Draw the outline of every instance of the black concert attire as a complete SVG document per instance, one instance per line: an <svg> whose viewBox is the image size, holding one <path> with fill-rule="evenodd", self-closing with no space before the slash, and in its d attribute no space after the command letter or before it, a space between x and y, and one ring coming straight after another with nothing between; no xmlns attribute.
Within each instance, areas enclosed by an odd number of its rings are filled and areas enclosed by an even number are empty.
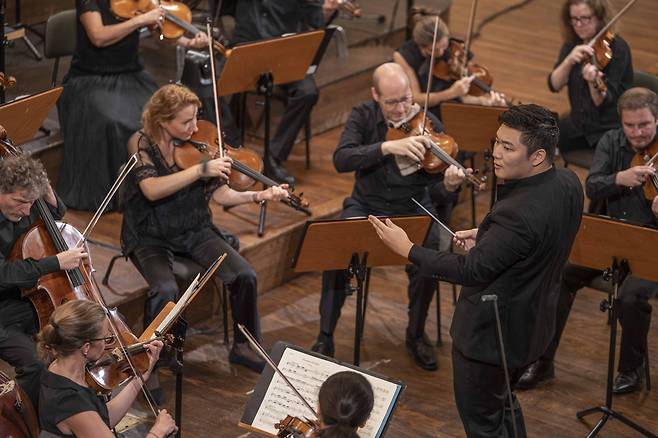
<svg viewBox="0 0 658 438"><path fill-rule="evenodd" d="M235 29L231 44L237 44L273 38L289 33L296 33L311 28L322 28L325 24L322 8L322 2L310 2L306 0L240 0L235 6ZM270 142L269 150L272 157L279 160L286 160L291 151L298 133L305 123L307 115L311 112L319 97L318 89L312 76L308 74L303 80L279 85L287 93L287 107L276 131Z"/></svg>
<svg viewBox="0 0 658 438"><path fill-rule="evenodd" d="M341 218L362 217L372 214L382 216L426 214L411 201L412 196L444 221L448 220L452 207L458 196L457 192L450 192L444 187L442 174L431 175L422 170L403 177L399 170L394 155L383 156L380 145L385 141L388 124L375 100L353 107L333 157L337 172L355 172L355 182L352 195L344 200ZM435 280L419 276L417 266L407 265L406 269L409 279L408 294L409 300L407 338L417 339L423 337L426 318L437 284ZM324 335L331 336L335 330L346 296L348 280L346 271L339 270L323 272L321 303L320 301L321 330ZM438 249L439 239L438 226L434 223L424 244L426 247ZM431 114L427 114L435 130L441 133L443 125Z"/></svg>
<svg viewBox="0 0 658 438"><path fill-rule="evenodd" d="M191 259L204 268L208 268L219 256L226 252L227 256L215 275L228 286L235 331L235 343L247 342L237 327L238 323L242 324L259 340L260 332L257 304L257 285L255 272L245 259L238 253L238 239L227 232L218 230L213 224L208 203L213 193L221 184L218 178L199 180L160 200L150 202L139 189L139 182L150 177L166 176L181 171L176 165L168 165L156 144L152 144L143 134L138 140L138 152L140 161L126 182L126 191L123 210L124 214L121 237L124 253L129 256L149 284L149 291L146 300L144 322L146 326L153 320L168 301L177 301L179 289L172 270L175 255Z"/></svg>
<svg viewBox="0 0 658 438"><path fill-rule="evenodd" d="M607 215L613 218L650 226L658 227L658 220L651 210L651 203L645 199L643 192L640 187L632 189L615 184L615 177L618 172L629 168L632 160L636 153L628 143L622 128L606 132L598 144L586 183L586 192L591 201L604 201ZM619 310L619 317L623 330L622 334L618 370L625 373L634 370L643 364L646 351L646 343L650 325L652 306L647 302L649 298L658 296L658 284L653 282L630 276L625 279L620 290L621 306ZM540 359L551 362L555 355L564 328L577 291L586 286L595 278L602 275L601 271L567 264L564 272L558 309L556 333L547 351Z"/></svg>
<svg viewBox="0 0 658 438"><path fill-rule="evenodd" d="M104 26L121 22L110 12L110 0L75 0L78 20L76 46L70 69L63 82L64 90L58 102L58 111L64 138L64 158L57 187L58 192L70 208L94 210L99 206L116 177L120 167L127 160L127 143L130 136L139 129L141 114L144 105L157 88L151 76L144 72L142 62L138 54L139 34L137 30L112 45L100 48L93 45L79 19L82 14L88 12L100 12Z"/></svg>
<svg viewBox="0 0 658 438"><path fill-rule="evenodd" d="M36 405L39 389L38 377L43 367L42 363L37 355L35 343L33 339L38 330L37 316L31 302L21 298L20 288L30 288L35 286L40 277L60 270L56 255L37 260L31 259L6 261L16 240L33 225L36 220L40 217L36 206L32 206L29 217L24 217L17 223L10 221L0 213L0 359L4 360L16 369L16 380ZM46 202L55 219L61 219L67 209L59 198L57 209Z"/></svg>
<svg viewBox="0 0 658 438"><path fill-rule="evenodd" d="M420 270L421 275L438 278L463 285L452 321L454 390L457 406L468 438L513 436L504 373L499 349L493 303L480 301L483 295L497 294L512 388L526 366L536 360L545 350L553 336L561 273L578 230L583 208L583 192L577 176L569 170L552 168L544 172L524 179L507 181L499 187L497 201L479 226L475 246L466 254L439 252L414 245L408 257ZM522 437L525 433L520 404L515 400L517 426Z"/></svg>
<svg viewBox="0 0 658 438"><path fill-rule="evenodd" d="M618 99L624 91L632 87L633 81L633 69L630 48L624 39L617 34L611 44L613 54L610 63L602 70L607 88L607 92L603 103L597 107L592 100L588 84L582 74L582 64L574 65L569 72L567 87L571 110L569 115L560 119L560 133L559 148L561 152L577 149L592 149L596 147L598 141L607 130L620 128L620 121L616 106ZM583 43L567 42L562 46L554 69L558 67L569 54L575 46ZM558 92L552 85L549 73L548 80L548 87L553 92Z"/></svg>
<svg viewBox="0 0 658 438"><path fill-rule="evenodd" d="M74 435L64 434L57 428L57 424L71 417L84 412L97 412L105 424L110 428L110 422L109 413L105 401L98 396L93 389L79 385L66 377L45 370L41 376L41 385L39 401L39 420L41 429L55 436L65 438L74 437Z"/></svg>

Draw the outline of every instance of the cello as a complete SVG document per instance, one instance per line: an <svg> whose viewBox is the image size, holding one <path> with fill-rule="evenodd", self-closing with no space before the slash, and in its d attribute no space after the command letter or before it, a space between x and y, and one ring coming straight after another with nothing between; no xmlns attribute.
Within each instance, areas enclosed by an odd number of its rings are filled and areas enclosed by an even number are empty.
<svg viewBox="0 0 658 438"><path fill-rule="evenodd" d="M26 394L15 381L11 379L5 373L0 371L0 437L27 438L38 438L39 434L39 428L38 419L35 411Z"/></svg>

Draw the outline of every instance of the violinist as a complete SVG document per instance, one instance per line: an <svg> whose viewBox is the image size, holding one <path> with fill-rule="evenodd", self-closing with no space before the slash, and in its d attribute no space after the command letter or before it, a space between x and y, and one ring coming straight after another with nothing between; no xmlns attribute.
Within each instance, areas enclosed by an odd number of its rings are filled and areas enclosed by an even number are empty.
<svg viewBox="0 0 658 438"><path fill-rule="evenodd" d="M550 111L537 105L513 106L501 115L493 152L495 174L505 183L498 187L497 201L478 228L456 232L455 243L466 250L466 254L442 252L412 244L403 229L388 220L384 223L373 216L369 218L383 242L395 252L413 262L422 275L439 278L463 285L451 325L454 388L457 407L468 438L514 437L512 421L516 422L519 437L526 437L519 401L508 402L505 372L498 345L494 304L482 300L483 296L495 294L502 313L501 331L504 341L511 388L516 384L526 367L544 352L554 333L555 311L562 268L566 262L579 227L583 206L583 191L577 176L569 169L556 169L553 163L559 134L557 122ZM511 415L513 405L515 417Z"/></svg>
<svg viewBox="0 0 658 438"><path fill-rule="evenodd" d="M100 359L108 347L114 347L116 341L103 308L95 302L84 300L72 300L57 308L53 313L48 324L43 327L38 336L38 350L48 367L41 376L41 386L39 400L39 416L42 430L56 437L98 438L105 437L110 438L115 436L111 431L125 415L140 391L143 381L135 377L126 385L106 404L86 382L86 365ZM161 410L158 415L153 426L144 437L150 438L163 438L177 431L177 426L166 410ZM149 358L150 366L143 376L145 381L153 370L162 348L162 342L157 340L145 345Z"/></svg>
<svg viewBox="0 0 658 438"><path fill-rule="evenodd" d="M318 415L320 422L320 429L314 436L318 438L359 438L357 430L366 424L374 405L374 395L372 387L368 380L362 375L353 371L344 371L332 375L323 382L318 392Z"/></svg>
<svg viewBox="0 0 658 438"><path fill-rule="evenodd" d="M429 64L432 51L434 50L437 61L447 62L450 58L449 45L452 40L447 26L439 17L439 23L436 44L433 48L436 15L425 15L415 14L416 23L413 29L412 39L406 42L394 52L393 57L394 62L402 66L410 81L414 101L420 105L424 103L428 79L428 74L432 74ZM438 117L439 113L438 108L443 101L459 101L464 103L494 106L507 106L503 96L494 91L481 96L472 96L468 94L474 76L469 76L456 80L444 80L434 77L432 81L432 89L429 94L429 106Z"/></svg>
<svg viewBox="0 0 658 438"><path fill-rule="evenodd" d="M624 39L617 34L611 42L612 58L606 67L601 71L589 62L595 50L587 44L610 20L610 9L607 0L566 0L562 8L562 22L565 39L554 68L548 77L548 87L553 92L559 92L566 84L571 109L570 114L560 120L560 135L559 150L563 152L578 149L593 149L603 134L608 130L619 128L619 117L616 110L616 102L620 95L632 86L633 72L630 48Z"/></svg>
<svg viewBox="0 0 658 438"><path fill-rule="evenodd" d="M71 269L78 266L81 259L88 256L82 248L71 249L43 259L8 260L14 242L34 224L40 216L34 202L42 197L55 218L59 219L64 215L66 207L52 189L42 163L25 155L19 155L0 159L0 358L16 368L17 381L34 402L38 393L38 374L42 366L37 356L33 337L38 329L38 318L32 305L28 300L22 299L19 288L34 287L41 276L63 269Z"/></svg>
<svg viewBox="0 0 658 438"><path fill-rule="evenodd" d="M71 208L93 211L98 207L115 179L120 167L127 159L126 146L128 139L139 127L139 120L143 106L157 87L151 76L145 72L138 51L141 27L157 27L164 22L164 9L157 8L124 21L116 18L111 9L112 0L76 0L77 26L76 46L70 69L63 81L64 90L58 102L58 111L64 139L64 158L57 188L65 203ZM207 46L207 36L200 31L192 40L181 36L176 43L184 47L203 48Z"/></svg>
<svg viewBox="0 0 658 438"><path fill-rule="evenodd" d="M235 3L235 30L230 44L237 44L279 37L285 34L296 33L311 28L322 28L340 4L339 0L242 0ZM299 132L319 97L318 90L312 75L308 75L300 81L279 85L287 94L287 106L277 129L269 145L269 157L265 157L265 174L278 182L294 186L295 180L282 163L288 158ZM232 127L227 124L226 130L233 131Z"/></svg>
<svg viewBox="0 0 658 438"><path fill-rule="evenodd" d="M643 88L631 88L620 97L617 104L623 128L609 131L603 135L597 146L586 184L587 195L592 201L605 200L606 214L614 218L651 226L658 226L658 196L647 200L642 189L642 184L651 184L650 178L657 174L654 166L632 165L633 158L652 148L657 152L658 96L650 90ZM619 314L622 332L618 372L613 387L614 394L627 393L640 389L643 382L646 345L651 319L651 306L648 302L649 298L658 296L658 284L631 276L625 279L620 290L621 305ZM547 351L523 375L518 386L521 390L554 380L554 357L574 299L577 291L602 275L600 271L571 265L567 265L564 271L557 311L555 336Z"/></svg>
<svg viewBox="0 0 658 438"><path fill-rule="evenodd" d="M373 74L372 100L357 106L351 112L333 157L337 172L355 172L355 182L352 195L344 200L341 218L362 217L372 214L385 216L408 214L423 214L410 198L415 198L440 218L447 221L465 175L463 171L451 166L443 173L431 174L422 170L402 176L397 160L402 157L417 163L422 160L429 144L428 138L424 136L412 136L386 142L388 128L416 116L420 117L421 108L413 102L409 80L402 67L394 63L387 63L378 67ZM426 317L435 291L436 283L433 279L421 277L413 266L408 266L406 270L409 278L408 295L408 326L406 332L406 344L417 365L426 370L436 370L438 366L434 348L425 333ZM321 330L312 350L328 356L334 356L333 335L345 298L348 285L347 272L338 270L323 272L320 308ZM439 240L438 227L434 223L425 244L429 248L438 248ZM431 112L428 116L436 132L442 132L442 125Z"/></svg>
<svg viewBox="0 0 658 438"><path fill-rule="evenodd" d="M256 276L254 270L239 253L237 238L225 231L221 231L214 226L208 204L211 199L218 204L228 206L267 200L277 201L288 197L285 185L271 187L266 190L238 192L230 188L225 183L231 170L231 159L227 157L208 160L182 170L174 162L174 152L177 142L188 140L197 130L197 111L201 104L197 96L186 87L171 84L161 87L147 102L142 117L142 130L132 136L128 144L129 154L138 153L139 161L126 185L121 238L124 253L129 256L149 284L149 289L145 305L144 324L148 325L168 301L177 301L179 289L172 271L173 257L178 255L190 258L206 269L223 253L229 254L216 274L219 280L228 285L234 324L242 323L260 340ZM234 344L229 355L230 362L244 365L253 370L260 372L265 364L250 347L240 332L235 330ZM157 374L152 377L155 381L148 384L157 387Z"/></svg>

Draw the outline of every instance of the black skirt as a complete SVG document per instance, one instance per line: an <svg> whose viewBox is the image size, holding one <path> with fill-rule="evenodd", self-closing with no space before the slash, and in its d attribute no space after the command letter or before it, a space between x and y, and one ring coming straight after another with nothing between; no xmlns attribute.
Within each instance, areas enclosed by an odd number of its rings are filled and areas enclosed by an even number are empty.
<svg viewBox="0 0 658 438"><path fill-rule="evenodd" d="M64 139L64 157L56 190L67 206L76 209L92 211L99 206L115 179L121 166L127 159L127 142L131 135L139 129L142 110L144 105L157 88L152 78L144 71L131 72L109 75L98 75L80 74L72 70L67 76L64 82L64 91L58 102L59 119ZM108 209L113 210L116 206L116 199Z"/></svg>

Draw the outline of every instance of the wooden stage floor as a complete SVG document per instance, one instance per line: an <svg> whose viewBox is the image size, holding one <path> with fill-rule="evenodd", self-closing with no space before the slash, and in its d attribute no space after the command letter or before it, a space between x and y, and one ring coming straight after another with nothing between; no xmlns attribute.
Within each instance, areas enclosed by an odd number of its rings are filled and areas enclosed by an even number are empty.
<svg viewBox="0 0 658 438"><path fill-rule="evenodd" d="M427 372L417 368L403 346L406 321L406 276L401 268L382 268L373 270L371 290L362 355L362 366L406 382L408 387L393 417L387 437L463 437L464 433L454 403L450 354L451 342L448 333L453 311L450 285L442 285L441 310L443 345L438 348L439 371ZM598 311L602 293L585 289L577 296L556 360L556 379L554 383L532 391L519 393L529 437L584 437L598 417L590 416L585 424L575 418L576 411L602 403L604 398L608 343L608 328L605 315ZM495 78L494 87L522 101L540 103L562 113L567 110L566 94L551 94L546 88L546 77L554 62L560 46L558 17L560 1L552 0L535 0L489 24L473 46L478 62L488 67ZM219 332L189 336L186 346L182 428L184 437L239 437L256 436L236 427L257 377L256 373L228 364L228 351ZM284 285L259 293L259 306L265 343L268 347L280 339L309 348L318 332L320 273L298 276ZM313 203L315 215L327 214L339 208L343 197L351 191L352 175L337 175L331 163L331 156L341 130L335 129L313 138L313 169L304 171L301 145L296 146L289 166ZM621 33L631 45L635 69L658 72L655 25L658 21L658 1L641 0L622 21ZM658 434L658 398L655 392L642 392L614 398L616 409ZM354 298L349 298L335 336L338 360L351 360L354 325ZM218 223L238 233L247 248L257 243L254 225L216 210ZM451 17L451 29L456 36L463 36L467 24L470 2L454 1ZM102 242L117 245L120 217L110 215L104 219L94 237ZM275 233L300 220L282 207L273 209L269 231ZM470 227L470 206L465 202L456 207L451 226L457 230ZM485 17L514 3L510 0L490 0L480 4L476 24ZM605 437L623 437L640 436L612 419L598 436ZM655 327L650 331L649 344L652 376L658 380L658 353ZM98 251L104 255L96 258L96 269L103 275L112 251ZM221 328L221 321L216 317L193 325L197 329ZM173 378L165 374L164 383L171 397L165 407L173 411ZM436 318L433 308L428 320L427 332L432 339L436 339ZM67 217L76 225L84 224L88 215L73 212ZM488 210L487 195L478 197L479 219ZM29 58L18 46L9 51L20 57ZM116 285L126 287L124 275L116 274ZM41 80L45 86L50 71L44 66ZM144 287L138 279L129 283L129 287ZM245 207L252 221L256 212ZM626 2L613 0L618 9Z"/></svg>

